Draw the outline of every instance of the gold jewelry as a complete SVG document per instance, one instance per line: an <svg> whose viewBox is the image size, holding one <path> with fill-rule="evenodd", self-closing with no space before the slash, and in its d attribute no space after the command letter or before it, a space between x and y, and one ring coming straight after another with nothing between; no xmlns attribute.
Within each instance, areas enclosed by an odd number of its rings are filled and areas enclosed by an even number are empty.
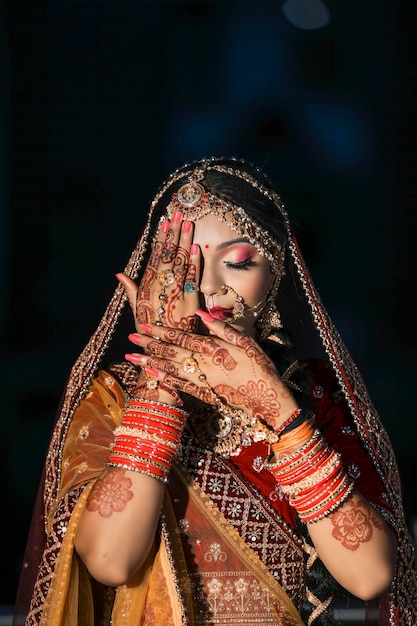
<svg viewBox="0 0 417 626"><path fill-rule="evenodd" d="M201 182L208 170L215 170L221 173L240 178L256 189L280 210L288 226L288 218L278 194L270 191L255 179L244 171L213 164L208 161L199 166L188 174L188 180L173 196L167 207L167 212L169 219L177 211L181 211L186 219L190 221L196 221L210 214L216 215L220 221L228 220L228 224L231 229L247 239L255 247L258 252L270 262L271 270L275 275L274 283L267 300L260 312L252 311L258 316L257 325L260 330L262 340L268 338L275 329L283 328L279 313L275 304L275 299L281 279L285 272L285 245L277 242L271 235L268 230L263 228L241 207L208 193ZM243 316L243 311L233 317L232 321ZM174 183L174 179L166 185ZM278 343L284 343L276 339Z"/></svg>
<svg viewBox="0 0 417 626"><path fill-rule="evenodd" d="M233 314L232 318L228 319L229 324L230 323L244 316L245 310L245 306L243 297L238 295L236 291L231 287L223 283L222 288L223 290L230 291L234 294L235 298L235 303L233 307Z"/></svg>
<svg viewBox="0 0 417 626"><path fill-rule="evenodd" d="M188 174L188 182L181 186L177 192L173 194L170 202L167 207L167 214L170 220L176 211L182 212L186 220L195 222L209 214L216 215L220 221L228 220L228 224L231 229L247 239L256 248L258 252L270 262L272 271L282 276L284 269L282 265L284 245L278 243L267 230L262 227L241 207L217 197L207 192L200 181L204 177L206 169L218 169L207 167L200 167Z"/></svg>
<svg viewBox="0 0 417 626"><path fill-rule="evenodd" d="M158 282L160 283L162 287L166 288L167 287L175 282L175 277L174 273L170 270L162 270L162 271L158 273L157 278Z"/></svg>
<svg viewBox="0 0 417 626"><path fill-rule="evenodd" d="M145 385L147 390L154 390L158 389L159 385L159 380L156 378L152 377L147 374L146 375L146 381Z"/></svg>
<svg viewBox="0 0 417 626"><path fill-rule="evenodd" d="M165 312L164 304L167 299L166 292L166 288L175 282L175 274L170 270L163 270L157 274L157 279L161 286L161 293L159 294L160 306L156 310L157 315L158 313L158 318L155 322L156 325L160 326L163 324L162 317Z"/></svg>
<svg viewBox="0 0 417 626"><path fill-rule="evenodd" d="M190 357L186 357L182 360L183 368L186 373L197 373L199 379L205 386L214 398L218 413L217 430L215 433L210 433L217 437L217 443L212 447L216 452L226 457L238 455L241 451L242 447L248 447L252 442L265 441L271 445L275 443L279 440L279 435L268 426L259 421L257 418L249 416L243 409L235 409L225 404L208 382L206 376L201 370L198 362L192 352Z"/></svg>
<svg viewBox="0 0 417 626"><path fill-rule="evenodd" d="M183 371L186 373L194 373L199 370L198 362L197 362L193 356L193 353L191 353L191 356L183 358L181 362L183 366Z"/></svg>
<svg viewBox="0 0 417 626"><path fill-rule="evenodd" d="M279 268L274 277L272 287L267 297L267 301L257 320L257 326L260 331L260 337L262 341L270 337L278 343L284 343L271 334L276 329L282 328L282 322L275 301L281 280L281 279L284 274L284 260L285 252L283 248L280 252L281 256L281 260L277 263Z"/></svg>

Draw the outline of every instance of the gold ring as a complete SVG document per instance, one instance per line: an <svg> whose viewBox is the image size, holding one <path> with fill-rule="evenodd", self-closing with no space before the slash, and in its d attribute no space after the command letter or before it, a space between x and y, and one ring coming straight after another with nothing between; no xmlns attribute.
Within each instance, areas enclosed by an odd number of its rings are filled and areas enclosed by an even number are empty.
<svg viewBox="0 0 417 626"><path fill-rule="evenodd" d="M175 277L174 273L170 270L163 270L157 275L157 279L161 286L166 288L168 286L175 282Z"/></svg>
<svg viewBox="0 0 417 626"><path fill-rule="evenodd" d="M183 358L181 362L183 367L183 371L186 373L194 373L199 370L199 366L196 360L191 353L191 356Z"/></svg>

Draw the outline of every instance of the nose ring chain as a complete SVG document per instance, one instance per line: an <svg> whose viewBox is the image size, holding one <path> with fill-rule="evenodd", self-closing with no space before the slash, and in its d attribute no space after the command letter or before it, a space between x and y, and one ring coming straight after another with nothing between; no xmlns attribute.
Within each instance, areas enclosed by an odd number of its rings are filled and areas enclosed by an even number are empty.
<svg viewBox="0 0 417 626"><path fill-rule="evenodd" d="M235 303L233 307L233 315L229 322L229 323L234 321L242 317L243 317L245 309L244 300L242 296L239 296L237 292L231 287L225 284L223 284L221 288L227 292L231 291L235 297Z"/></svg>

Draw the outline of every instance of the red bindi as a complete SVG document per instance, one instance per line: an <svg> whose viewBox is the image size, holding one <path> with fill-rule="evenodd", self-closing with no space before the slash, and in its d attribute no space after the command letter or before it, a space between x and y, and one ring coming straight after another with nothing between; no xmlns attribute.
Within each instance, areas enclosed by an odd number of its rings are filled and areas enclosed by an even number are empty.
<svg viewBox="0 0 417 626"><path fill-rule="evenodd" d="M209 248L209 244L206 243L204 247L207 249Z"/></svg>

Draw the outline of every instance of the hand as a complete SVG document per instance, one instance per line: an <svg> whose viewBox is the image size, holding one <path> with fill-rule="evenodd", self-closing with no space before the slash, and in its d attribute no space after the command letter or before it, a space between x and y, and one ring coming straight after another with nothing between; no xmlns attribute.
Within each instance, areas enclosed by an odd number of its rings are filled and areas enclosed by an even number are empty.
<svg viewBox="0 0 417 626"><path fill-rule="evenodd" d="M141 324L153 324L160 318L166 326L191 331L196 328L197 319L195 315L195 311L199 303L198 291L184 293L184 285L188 283L198 288L197 282L200 275L200 256L198 246L192 246L193 230L193 224L189 222L182 222L182 213L176 213L171 222L167 221L162 224L155 242L146 268L139 286L125 274L120 273L116 276L124 286L135 320L135 324L138 332ZM159 279L163 279L162 271L173 277L173 282L164 288ZM162 306L165 311L160 315L157 310ZM167 298L161 301L161 295Z"/></svg>
<svg viewBox="0 0 417 626"><path fill-rule="evenodd" d="M131 341L145 350L146 356L138 354L127 355L128 360L143 366L154 376L165 384L194 396L209 404L216 404L216 394L227 405L244 410L251 416L268 424L274 429L278 428L298 407L293 397L279 377L273 364L261 349L254 339L240 332L224 322L214 320L205 311L197 311L212 335L204 336L180 330L152 325L142 325L139 334L130 335ZM193 369L191 360L187 369L184 359L191 358L198 364Z"/></svg>

